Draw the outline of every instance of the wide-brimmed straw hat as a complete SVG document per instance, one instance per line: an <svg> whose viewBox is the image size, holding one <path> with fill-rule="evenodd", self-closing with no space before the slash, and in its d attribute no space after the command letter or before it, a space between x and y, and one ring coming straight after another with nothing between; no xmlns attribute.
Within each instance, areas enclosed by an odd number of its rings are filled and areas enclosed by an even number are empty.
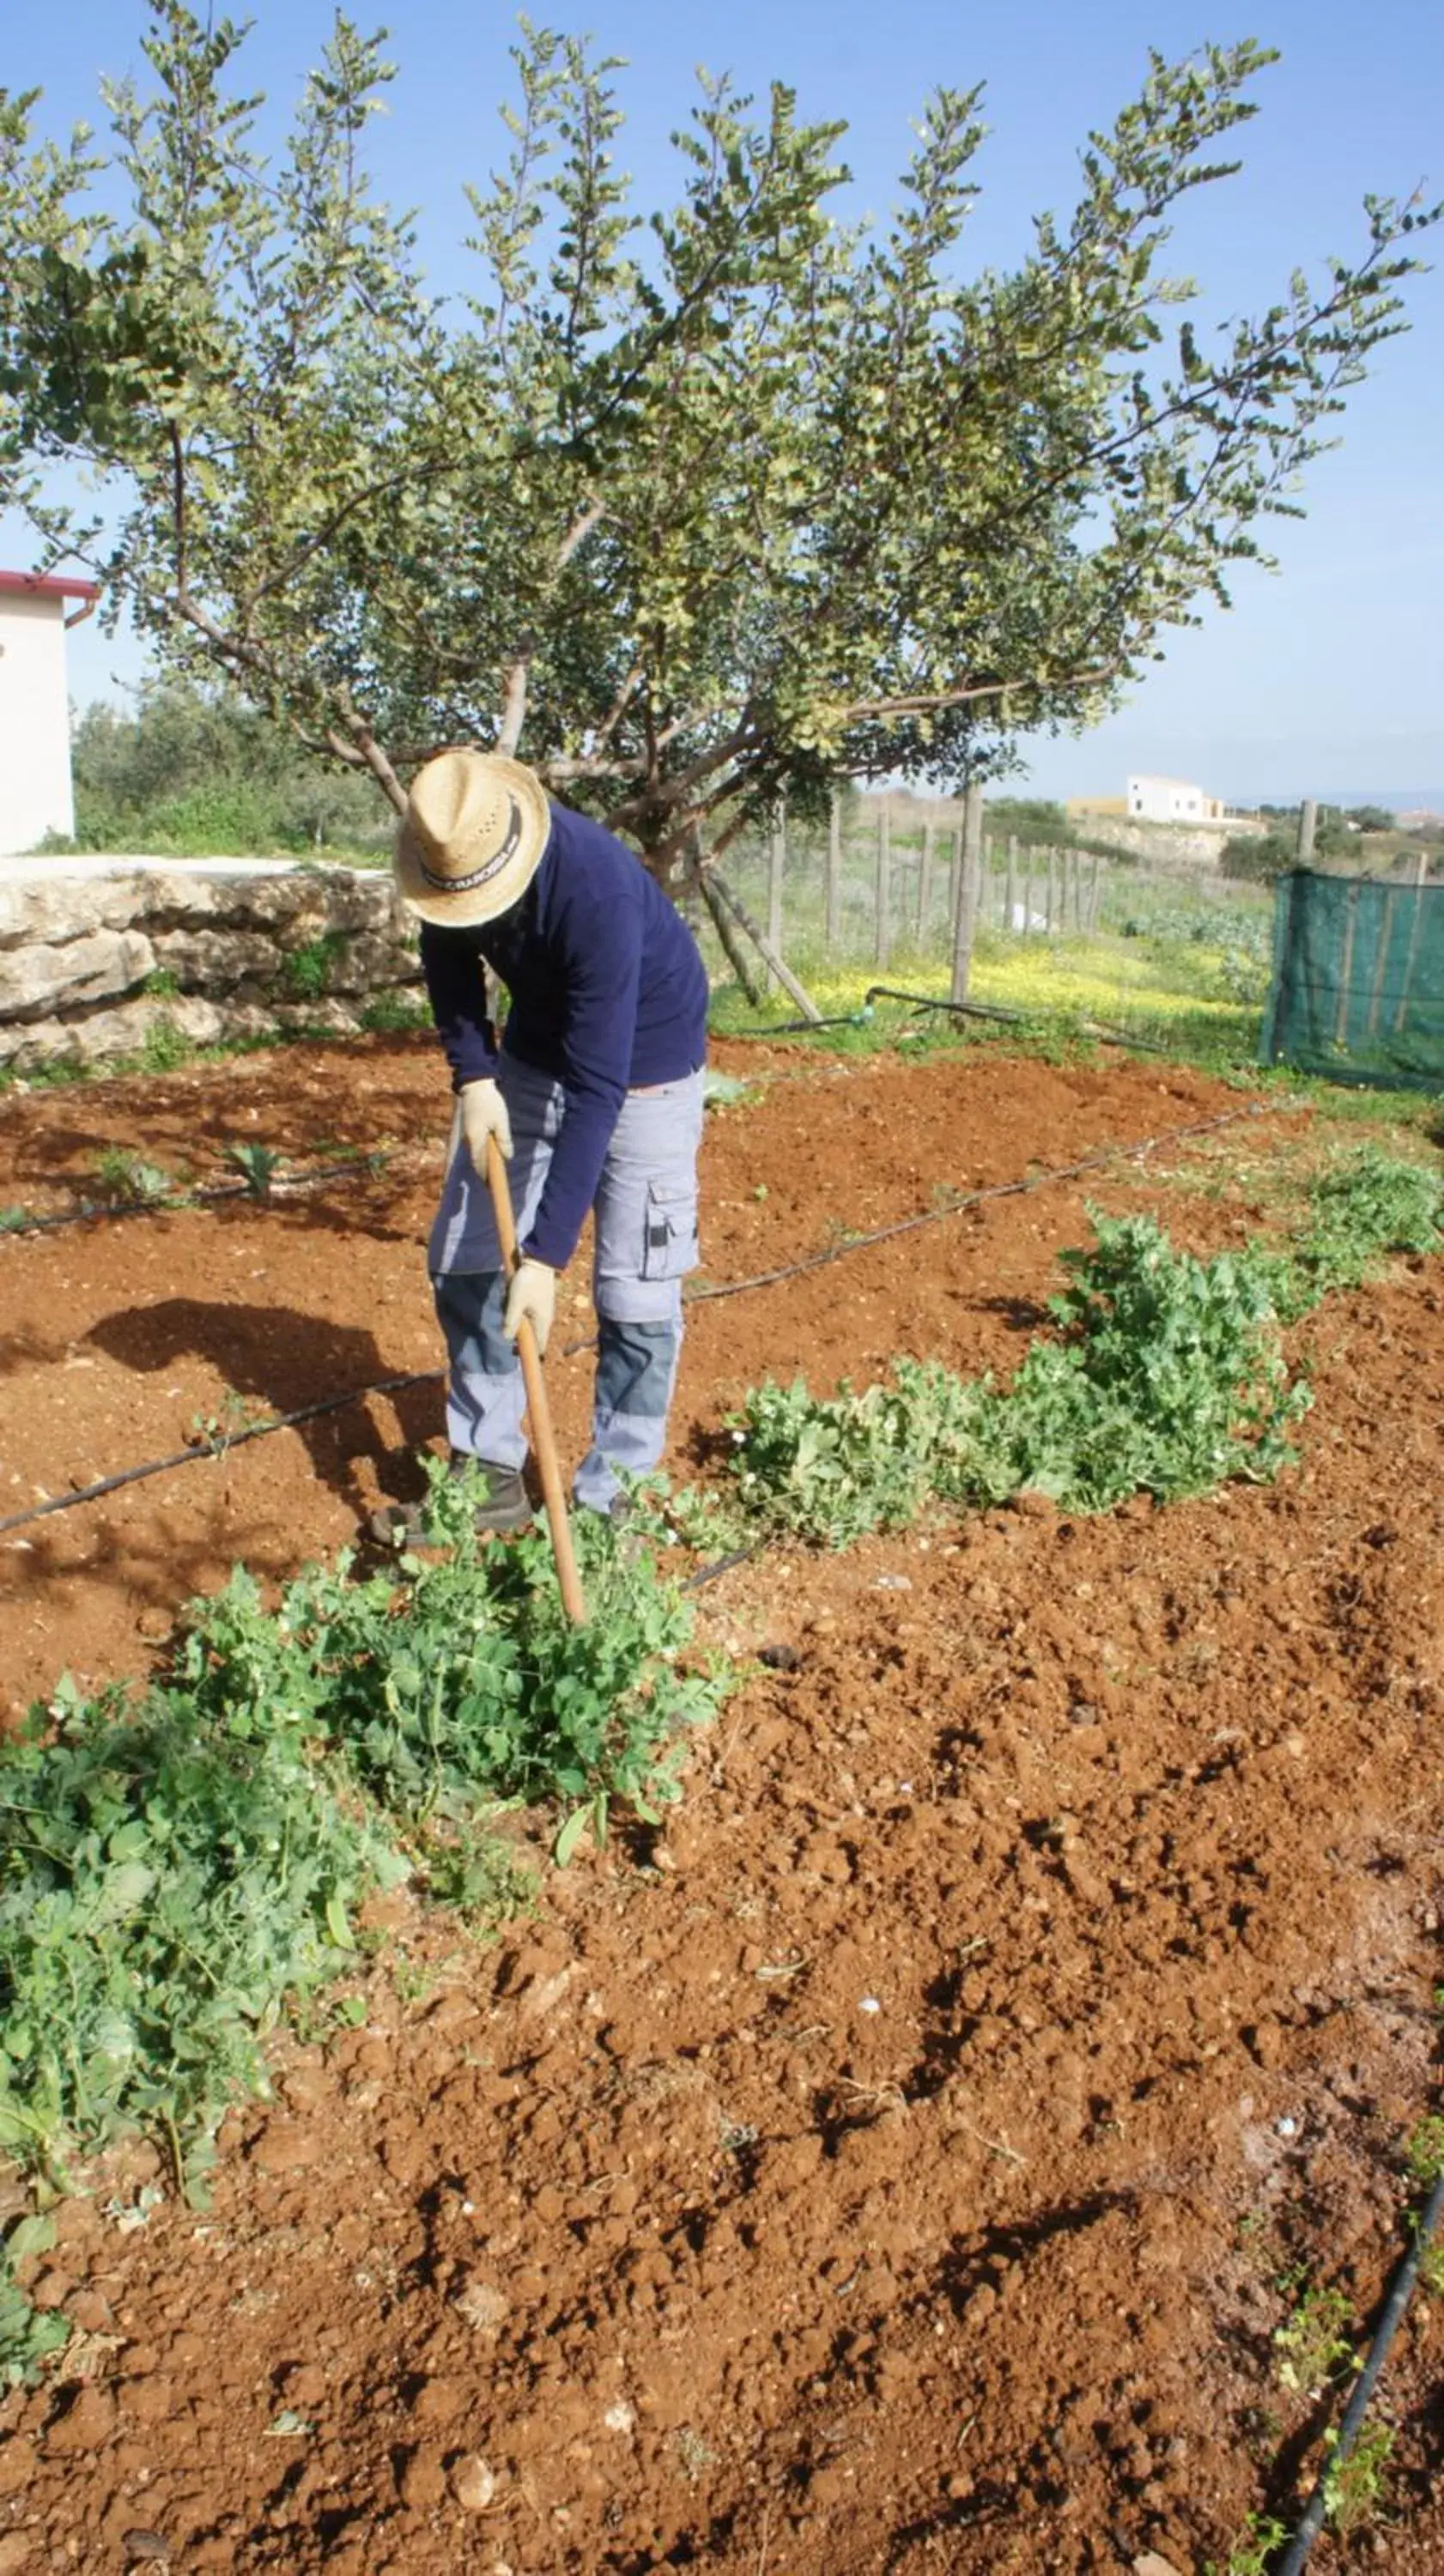
<svg viewBox="0 0 1444 2576"><path fill-rule="evenodd" d="M417 772L395 842L394 870L399 892L410 909L423 920L440 927L477 927L509 909L526 890L544 854L552 827L550 805L539 779L525 766L505 755L456 749L439 755Z"/></svg>

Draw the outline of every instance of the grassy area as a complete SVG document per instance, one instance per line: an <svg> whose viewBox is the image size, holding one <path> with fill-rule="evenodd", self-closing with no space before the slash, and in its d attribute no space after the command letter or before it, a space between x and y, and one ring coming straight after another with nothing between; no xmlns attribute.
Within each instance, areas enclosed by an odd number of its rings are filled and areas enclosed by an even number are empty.
<svg viewBox="0 0 1444 2576"><path fill-rule="evenodd" d="M972 1000L1020 1015L1013 1039L1054 1044L1084 1038L1103 1030L1212 1066L1250 1065L1257 1059L1262 1003L1233 997L1222 983L1225 951L1112 933L1045 941L988 932L978 942L970 988ZM903 952L884 973L854 965L840 969L799 957L796 968L824 1014L862 1014L868 989L876 982L901 985L924 996L946 998L950 968L937 958ZM712 1023L721 1034L795 1018L794 1005L775 994L758 1010L731 984L718 990ZM891 1041L906 1007L884 1002L857 1033L871 1043ZM849 1042L850 1031L826 1031L827 1043Z"/></svg>

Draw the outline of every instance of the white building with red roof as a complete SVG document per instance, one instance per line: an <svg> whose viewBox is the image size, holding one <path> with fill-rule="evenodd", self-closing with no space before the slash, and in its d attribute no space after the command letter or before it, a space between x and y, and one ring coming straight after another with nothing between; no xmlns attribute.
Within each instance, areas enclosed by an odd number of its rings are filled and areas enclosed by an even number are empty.
<svg viewBox="0 0 1444 2576"><path fill-rule="evenodd" d="M90 612L97 595L96 585L66 574L35 575L0 570L0 855L29 851L49 833L72 836L74 824L65 646L65 628Z"/></svg>

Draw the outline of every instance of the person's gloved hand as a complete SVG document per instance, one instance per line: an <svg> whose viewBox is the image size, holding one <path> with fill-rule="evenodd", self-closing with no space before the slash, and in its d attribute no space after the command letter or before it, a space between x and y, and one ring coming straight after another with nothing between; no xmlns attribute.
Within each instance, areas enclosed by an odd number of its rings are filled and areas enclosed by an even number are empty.
<svg viewBox="0 0 1444 2576"><path fill-rule="evenodd" d="M508 1339L516 1341L522 1320L529 1319L533 1328L539 1354L544 1354L553 1321L556 1290L556 1274L548 1265L529 1257L522 1257L510 1283L504 1317L503 1330Z"/></svg>
<svg viewBox="0 0 1444 2576"><path fill-rule="evenodd" d="M513 1149L509 1115L505 1101L496 1080L488 1078L464 1084L459 1092L459 1107L466 1146L477 1175L484 1180L486 1176L486 1148L488 1139L493 1136L503 1157L510 1160Z"/></svg>

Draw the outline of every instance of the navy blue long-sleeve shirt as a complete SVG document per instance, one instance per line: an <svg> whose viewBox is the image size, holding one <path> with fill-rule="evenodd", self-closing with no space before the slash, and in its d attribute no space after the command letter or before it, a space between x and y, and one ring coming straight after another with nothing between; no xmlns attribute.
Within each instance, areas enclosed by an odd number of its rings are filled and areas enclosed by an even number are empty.
<svg viewBox="0 0 1444 2576"><path fill-rule="evenodd" d="M496 1074L498 1058L487 1023L482 965L489 964L511 996L503 1044L507 1053L561 1082L565 1097L564 1114L539 1210L522 1250L557 1268L570 1259L596 1192L609 1143L627 1091L681 1079L702 1066L709 987L692 932L638 858L599 824L554 804L551 835L539 868L520 901L488 924L460 930L421 925L421 957L436 1028L452 1070L453 1088Z"/></svg>

